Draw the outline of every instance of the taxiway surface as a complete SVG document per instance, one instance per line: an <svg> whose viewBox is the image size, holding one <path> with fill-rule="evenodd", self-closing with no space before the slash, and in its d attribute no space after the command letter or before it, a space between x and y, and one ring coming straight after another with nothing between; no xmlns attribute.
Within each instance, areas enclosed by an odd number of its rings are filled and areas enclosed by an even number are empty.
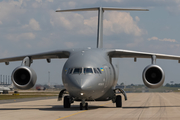
<svg viewBox="0 0 180 120"><path fill-rule="evenodd" d="M63 107L63 103L62 101L58 102L56 98L42 100L38 100L18 102L12 103L13 102L8 103L0 104L0 120L22 120L20 119L27 120L62 120L60 119L67 120L121 120L119 119L126 120L179 120L180 118L180 93L127 93L128 99L126 102L123 98L123 107L121 108L116 108L114 104L110 101L104 102L89 102L89 110L79 110L79 102L77 102L73 103L71 108L68 108L64 109Z"/></svg>

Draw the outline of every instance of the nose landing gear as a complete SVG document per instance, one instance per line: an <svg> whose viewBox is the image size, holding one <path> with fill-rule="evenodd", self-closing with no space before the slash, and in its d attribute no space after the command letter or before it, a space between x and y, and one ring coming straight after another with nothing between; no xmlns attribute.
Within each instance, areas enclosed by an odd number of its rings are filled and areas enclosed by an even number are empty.
<svg viewBox="0 0 180 120"><path fill-rule="evenodd" d="M88 111L88 103L85 103L85 100L83 99L80 104L80 110L83 110L84 107L86 111L87 109Z"/></svg>

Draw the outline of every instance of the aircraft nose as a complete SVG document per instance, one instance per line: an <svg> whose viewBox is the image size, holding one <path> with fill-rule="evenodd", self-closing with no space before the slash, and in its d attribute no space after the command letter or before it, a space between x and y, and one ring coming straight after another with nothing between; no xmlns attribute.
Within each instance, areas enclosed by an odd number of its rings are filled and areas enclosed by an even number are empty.
<svg viewBox="0 0 180 120"><path fill-rule="evenodd" d="M96 87L95 86L97 85L97 81L94 80L97 80L92 77L87 77L89 78L85 77L83 79L83 77L79 79L78 78L74 79L70 79L73 81L70 81L74 84L70 87L74 87L72 88L74 89L71 88L72 92L76 94L80 94L79 95L82 93L86 94L86 95L90 94L94 91Z"/></svg>
<svg viewBox="0 0 180 120"><path fill-rule="evenodd" d="M87 81L91 81L89 80L84 80L80 79L82 80L76 80L76 83L75 81L74 86L77 90L81 90L82 91L83 90L87 90L93 86Z"/></svg>
<svg viewBox="0 0 180 120"><path fill-rule="evenodd" d="M88 75L90 76L80 75L82 76L74 76L70 78L72 79L69 79L69 81L68 90L71 96L75 96L76 98L83 99L83 98L88 99L95 99L99 97L103 94L100 88L103 86L98 86L98 84L101 79L96 76L90 75L92 76Z"/></svg>
<svg viewBox="0 0 180 120"><path fill-rule="evenodd" d="M76 83L74 87L73 94L75 94L75 96L81 99L82 98L90 98L94 92L94 86L93 88L92 83L89 83L88 80L80 80L83 82L79 83Z"/></svg>

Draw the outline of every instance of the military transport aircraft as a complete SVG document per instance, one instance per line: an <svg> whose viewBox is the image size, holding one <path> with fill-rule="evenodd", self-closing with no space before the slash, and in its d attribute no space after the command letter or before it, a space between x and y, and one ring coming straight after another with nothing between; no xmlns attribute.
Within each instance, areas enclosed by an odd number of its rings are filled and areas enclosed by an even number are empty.
<svg viewBox="0 0 180 120"><path fill-rule="evenodd" d="M69 95L64 97L64 108L70 108L72 103L75 101L80 101L80 109L88 109L88 105L87 101L105 101L112 100L113 103L116 103L116 107L121 107L122 105L121 96L116 94L119 90L124 96L125 100L127 100L126 94L124 90L119 88L115 88L118 78L118 68L112 64L112 58L134 58L134 62L138 58L148 58L152 59L152 63L145 68L142 74L142 78L145 85L150 88L156 88L160 87L163 83L165 79L165 74L161 67L156 64L156 59L167 59L178 60L180 63L180 56L169 55L163 54L142 52L126 50L118 49L103 49L103 14L105 10L114 10L137 11L149 11L146 9L126 9L118 8L100 7L95 8L84 8L80 9L60 10L55 11L57 12L80 11L93 11L98 10L98 19L97 42L97 48L70 49L63 50L59 50L47 52L37 54L20 56L0 59L0 62L4 62L7 66L11 61L21 61L22 59L22 64L18 67L13 70L11 78L14 84L17 88L22 89L29 89L35 85L37 77L35 72L30 66L33 60L40 59L46 59L49 64L51 59L55 59L68 58L63 68L62 73L62 80L65 87L62 91L60 91L58 99L61 100L64 92L68 91Z"/></svg>

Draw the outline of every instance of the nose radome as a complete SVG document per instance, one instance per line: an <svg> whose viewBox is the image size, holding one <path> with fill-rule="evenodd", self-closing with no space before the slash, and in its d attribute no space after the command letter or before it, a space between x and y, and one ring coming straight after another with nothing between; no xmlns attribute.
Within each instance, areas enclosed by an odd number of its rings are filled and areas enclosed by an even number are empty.
<svg viewBox="0 0 180 120"><path fill-rule="evenodd" d="M87 89L91 88L90 84L87 83L87 80L81 80L80 82L76 82L75 85L75 87L79 90L89 90Z"/></svg>
<svg viewBox="0 0 180 120"><path fill-rule="evenodd" d="M85 84L81 84L80 88L82 89L80 90L87 90L91 88L91 86L87 84L83 83Z"/></svg>
<svg viewBox="0 0 180 120"><path fill-rule="evenodd" d="M89 99L95 99L101 96L102 96L103 93L101 92L100 91L98 87L97 88L98 82L97 78L93 77L83 77L82 75L82 78L76 77L74 77L71 79L68 80L72 83L71 84L69 87L70 91L69 91L72 96L75 96L80 99L84 99L83 98L87 99L91 98ZM100 94L97 94L98 93Z"/></svg>

